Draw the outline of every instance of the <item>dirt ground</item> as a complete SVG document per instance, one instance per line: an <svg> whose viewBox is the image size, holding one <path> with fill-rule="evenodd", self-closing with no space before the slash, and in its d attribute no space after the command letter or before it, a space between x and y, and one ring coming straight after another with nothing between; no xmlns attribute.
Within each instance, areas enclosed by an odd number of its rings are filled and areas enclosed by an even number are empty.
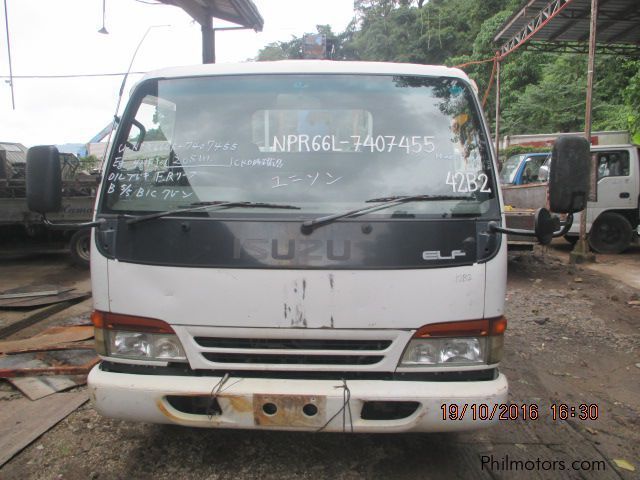
<svg viewBox="0 0 640 480"><path fill-rule="evenodd" d="M87 403L37 440L0 469L1 479L179 479L186 478L229 479L281 479L298 478L331 479L520 478L638 478L640 473L640 330L640 291L610 276L611 272L640 273L640 248L616 258L601 257L598 264L608 266L608 274L584 266L572 267L567 264L568 248L560 244L552 248L510 257L507 299L508 328L502 370L510 381L510 403L538 407L537 420L504 420L491 429L457 434L390 434L380 435L208 430L121 422L100 417ZM551 405L589 406L596 420L552 420ZM0 407L12 397L9 384L0 385L5 395ZM524 471L511 468L519 461L527 463ZM9 272L1 266L0 279Z"/></svg>

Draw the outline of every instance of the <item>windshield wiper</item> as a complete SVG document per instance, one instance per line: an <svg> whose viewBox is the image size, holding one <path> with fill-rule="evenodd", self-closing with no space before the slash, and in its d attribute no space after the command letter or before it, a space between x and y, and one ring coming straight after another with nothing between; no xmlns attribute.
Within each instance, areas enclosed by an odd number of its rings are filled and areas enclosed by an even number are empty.
<svg viewBox="0 0 640 480"><path fill-rule="evenodd" d="M307 234L312 232L315 228L332 222L338 219L357 216L404 203L416 201L430 201L453 200L473 200L474 197L465 196L443 195L429 195L421 194L419 195L404 195L384 197L366 200L365 203L382 202L375 205L363 207L345 212L339 213L317 218L303 222L301 229L303 233Z"/></svg>
<svg viewBox="0 0 640 480"><path fill-rule="evenodd" d="M126 223L130 225L154 219L181 213L186 213L205 210L218 207L223 208L232 208L236 207L243 208L261 208L284 209L294 209L298 210L301 208L293 205L276 204L261 202L239 201L209 201L207 202L196 202L191 204L185 208L182 208L133 217L126 220Z"/></svg>

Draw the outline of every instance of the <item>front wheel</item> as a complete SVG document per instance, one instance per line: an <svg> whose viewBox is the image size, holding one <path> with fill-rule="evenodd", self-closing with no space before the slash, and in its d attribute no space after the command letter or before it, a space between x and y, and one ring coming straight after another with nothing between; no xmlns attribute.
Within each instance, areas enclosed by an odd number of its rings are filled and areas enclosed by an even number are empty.
<svg viewBox="0 0 640 480"><path fill-rule="evenodd" d="M70 240L69 249L70 247L71 259L75 265L85 268L89 268L91 229L83 229L85 230L80 230L74 233Z"/></svg>
<svg viewBox="0 0 640 480"><path fill-rule="evenodd" d="M594 223L589 234L589 244L594 251L605 254L617 254L623 252L630 244L632 237L632 227L629 221L623 216L619 214L611 212L607 212L599 216Z"/></svg>

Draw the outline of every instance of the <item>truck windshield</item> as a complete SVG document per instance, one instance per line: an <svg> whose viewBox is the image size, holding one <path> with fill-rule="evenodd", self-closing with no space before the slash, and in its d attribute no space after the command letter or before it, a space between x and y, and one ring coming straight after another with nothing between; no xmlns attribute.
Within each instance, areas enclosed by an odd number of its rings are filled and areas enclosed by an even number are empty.
<svg viewBox="0 0 640 480"><path fill-rule="evenodd" d="M405 195L443 196L441 201L404 203L403 213L431 215L456 214L483 215L497 202L491 159L476 102L466 83L458 79L410 76L321 74L315 75L272 74L226 76L149 80L138 86L119 132L104 183L101 210L108 213L141 214L181 209L204 201L247 202L296 205L296 210L243 209L241 215L309 217L360 208L366 199ZM239 209L214 209L206 215L223 216L241 213ZM372 215L388 217L394 212L383 210Z"/></svg>
<svg viewBox="0 0 640 480"><path fill-rule="evenodd" d="M524 157L524 155L515 155L508 158L506 162L505 161L503 165L499 175L500 183L505 184L513 184L520 164Z"/></svg>

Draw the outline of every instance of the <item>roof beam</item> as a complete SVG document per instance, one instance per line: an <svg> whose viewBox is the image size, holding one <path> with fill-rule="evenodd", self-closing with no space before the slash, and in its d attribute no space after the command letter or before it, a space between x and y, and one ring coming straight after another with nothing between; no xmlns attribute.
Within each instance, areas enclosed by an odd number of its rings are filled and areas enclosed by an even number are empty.
<svg viewBox="0 0 640 480"><path fill-rule="evenodd" d="M536 0L530 0L520 11L515 14L508 20L506 25L504 26L502 30L497 33L494 38L494 42L499 41L500 37L504 35L504 33L510 29L513 25L515 23L522 17L526 16L528 7L529 8L534 4Z"/></svg>
<svg viewBox="0 0 640 480"><path fill-rule="evenodd" d="M522 48L528 51L551 53L575 53L584 54L588 53L588 44L583 42L582 43L570 42L530 42ZM620 55L632 57L640 57L640 45L620 44L610 45L612 44L597 44L596 48L597 54L604 55Z"/></svg>
<svg viewBox="0 0 640 480"><path fill-rule="evenodd" d="M521 46L525 43L538 32L553 18L559 15L567 6L571 4L574 0L552 0L543 8L539 11L537 15L533 18L516 34L500 48L500 56L504 57Z"/></svg>

